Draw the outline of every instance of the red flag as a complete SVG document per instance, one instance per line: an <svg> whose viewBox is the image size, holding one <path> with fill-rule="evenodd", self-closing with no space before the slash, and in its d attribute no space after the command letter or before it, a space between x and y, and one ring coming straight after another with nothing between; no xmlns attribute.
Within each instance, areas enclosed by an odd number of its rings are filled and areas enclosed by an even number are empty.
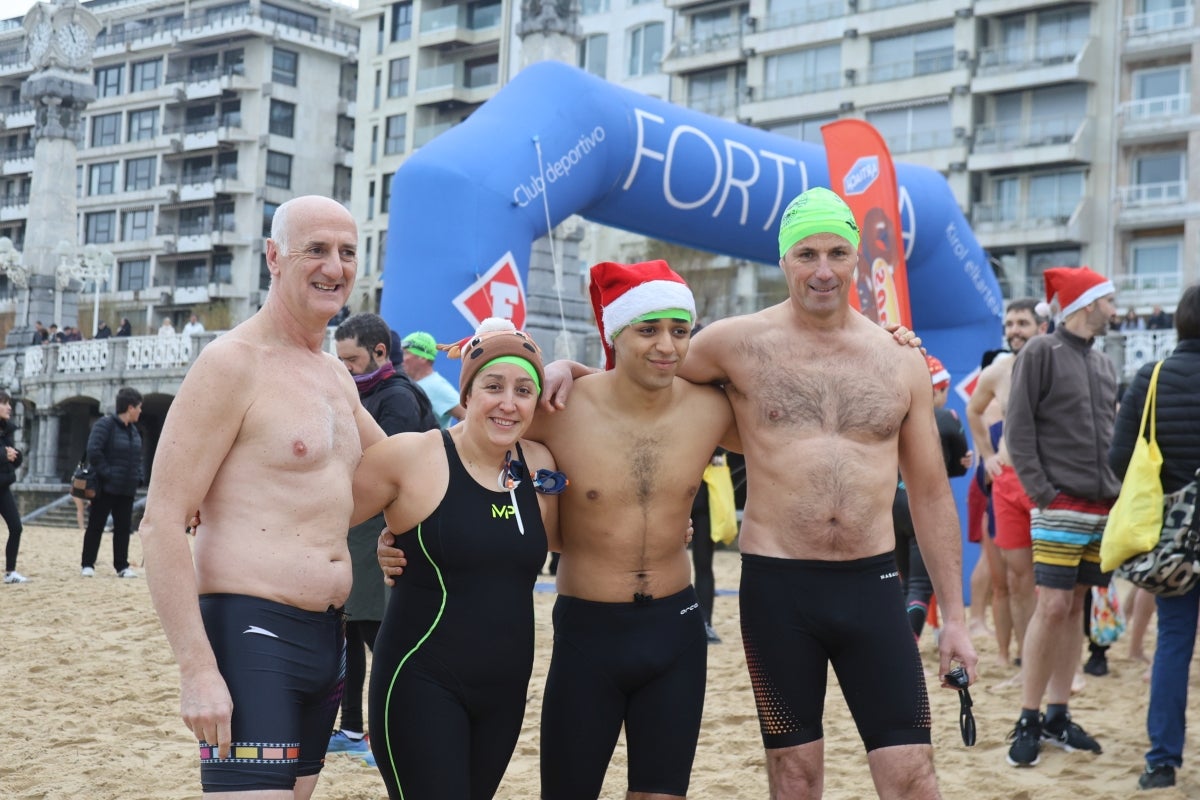
<svg viewBox="0 0 1200 800"><path fill-rule="evenodd" d="M844 119L822 126L830 177L830 187L847 202L859 223L862 235L858 268L855 275L855 291L851 292L851 303L866 316L882 324L901 324L912 327L896 178L890 154L883 138L870 123L856 119Z"/></svg>

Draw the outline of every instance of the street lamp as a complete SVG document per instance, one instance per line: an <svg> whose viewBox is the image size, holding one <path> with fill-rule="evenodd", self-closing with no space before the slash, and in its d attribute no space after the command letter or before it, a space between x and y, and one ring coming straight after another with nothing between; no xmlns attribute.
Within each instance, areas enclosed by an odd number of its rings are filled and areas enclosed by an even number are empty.
<svg viewBox="0 0 1200 800"><path fill-rule="evenodd" d="M84 282L91 280L94 285L93 339L98 331L100 292L100 282L110 278L115 257L111 251L100 249L93 244L88 244L79 251L66 240L61 240L55 248L61 260L56 270L56 282L60 292L68 287L72 279ZM61 293L56 298L56 318L61 315Z"/></svg>

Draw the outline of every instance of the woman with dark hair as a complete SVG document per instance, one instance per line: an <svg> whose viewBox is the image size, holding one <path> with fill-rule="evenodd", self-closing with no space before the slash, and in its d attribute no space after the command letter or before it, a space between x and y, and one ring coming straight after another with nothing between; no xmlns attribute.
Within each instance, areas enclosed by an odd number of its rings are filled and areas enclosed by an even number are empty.
<svg viewBox="0 0 1200 800"><path fill-rule="evenodd" d="M3 446L4 456L0 460L0 513L8 528L9 533L5 553L5 572L3 583L8 584L26 583L29 579L16 571L16 562L23 528L17 504L11 490L16 477L16 470L22 462L22 454L14 445L13 434L15 427L11 423L12 399L7 391L0 390L0 442Z"/></svg>
<svg viewBox="0 0 1200 800"><path fill-rule="evenodd" d="M1177 597L1156 597L1158 616L1158 639L1152 667L1147 727L1151 747L1145 756L1146 767L1137 784L1141 790L1175 786L1175 770L1181 767L1184 744L1189 673L1200 614L1200 585ZM1156 439L1163 458L1160 476L1164 494L1176 493L1195 480L1200 464L1200 333L1200 283L1186 288L1177 306L1174 320L1178 341L1173 353L1162 362L1156 386ZM1125 474L1139 432L1141 417L1155 363L1151 361L1140 368L1121 401L1109 454L1110 465L1120 478Z"/></svg>
<svg viewBox="0 0 1200 800"><path fill-rule="evenodd" d="M97 493L91 504L87 527L84 534L81 576L92 578L106 520L111 512L113 519L113 566L120 578L137 578L138 574L129 566L128 552L132 523L132 507L136 491L143 479L142 441L136 425L141 413L142 395L132 387L122 387L117 394L114 414L105 416L96 422L89 436L87 448L87 458L97 477Z"/></svg>
<svg viewBox="0 0 1200 800"><path fill-rule="evenodd" d="M116 337L127 337L131 336L131 324L128 318L122 317L119 327L115 334Z"/></svg>

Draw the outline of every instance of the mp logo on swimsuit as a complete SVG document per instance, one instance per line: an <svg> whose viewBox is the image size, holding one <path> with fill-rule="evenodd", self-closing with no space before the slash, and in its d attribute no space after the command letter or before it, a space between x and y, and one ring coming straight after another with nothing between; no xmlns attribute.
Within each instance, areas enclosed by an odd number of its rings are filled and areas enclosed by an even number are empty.
<svg viewBox="0 0 1200 800"><path fill-rule="evenodd" d="M255 634L265 636L272 638L279 638L275 633L260 627L251 624L242 634Z"/></svg>
<svg viewBox="0 0 1200 800"><path fill-rule="evenodd" d="M884 580L892 578L899 577L899 571L893 571L891 572L880 575L880 580Z"/></svg>
<svg viewBox="0 0 1200 800"><path fill-rule="evenodd" d="M502 505L492 504L491 508L492 512L492 518L510 519L515 515L515 511L512 505Z"/></svg>

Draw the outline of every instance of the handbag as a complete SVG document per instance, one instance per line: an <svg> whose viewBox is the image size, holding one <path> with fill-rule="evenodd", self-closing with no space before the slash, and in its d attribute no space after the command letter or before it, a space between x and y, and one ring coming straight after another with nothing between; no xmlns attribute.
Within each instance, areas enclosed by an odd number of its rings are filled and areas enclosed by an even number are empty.
<svg viewBox="0 0 1200 800"><path fill-rule="evenodd" d="M730 468L722 456L720 465L711 463L706 466L702 477L707 487L709 498L710 530L711 539L715 543L731 544L736 538L738 531L735 502L735 497Z"/></svg>
<svg viewBox="0 0 1200 800"><path fill-rule="evenodd" d="M82 461L72 476L70 494L74 497L92 500L96 494L96 475L93 469Z"/></svg>
<svg viewBox="0 0 1200 800"><path fill-rule="evenodd" d="M1107 646L1113 644L1126 629L1126 620L1121 608L1117 588L1114 582L1110 580L1109 586L1092 586L1091 591L1090 623L1088 629L1090 641L1099 646Z"/></svg>
<svg viewBox="0 0 1200 800"><path fill-rule="evenodd" d="M1134 556L1118 568L1117 575L1157 596L1172 597L1188 593L1200 579L1200 517L1197 513L1198 482L1200 478L1200 469L1196 479L1164 499L1164 521L1159 541L1149 552Z"/></svg>
<svg viewBox="0 0 1200 800"><path fill-rule="evenodd" d="M1158 541L1163 527L1163 494L1161 479L1162 456L1156 441L1156 384L1162 361L1155 365L1150 381L1138 435L1118 497L1107 518L1100 549L1101 571L1110 572L1132 557L1150 551ZM1149 418L1149 439L1145 436Z"/></svg>

